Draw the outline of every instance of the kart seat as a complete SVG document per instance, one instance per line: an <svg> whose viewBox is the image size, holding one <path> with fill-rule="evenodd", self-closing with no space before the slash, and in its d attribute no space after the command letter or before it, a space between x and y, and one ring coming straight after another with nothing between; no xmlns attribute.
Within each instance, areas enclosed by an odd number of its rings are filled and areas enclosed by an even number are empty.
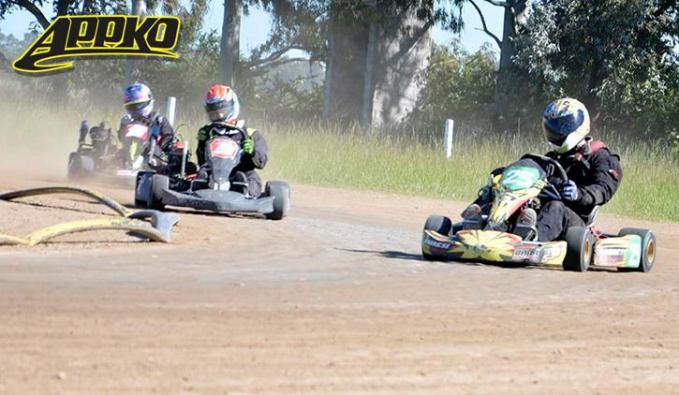
<svg viewBox="0 0 679 395"><path fill-rule="evenodd" d="M599 212L601 208L601 206L596 205L592 210L589 215L588 215L583 219L586 219L586 224L589 225L593 224L593 223L598 215Z"/></svg>

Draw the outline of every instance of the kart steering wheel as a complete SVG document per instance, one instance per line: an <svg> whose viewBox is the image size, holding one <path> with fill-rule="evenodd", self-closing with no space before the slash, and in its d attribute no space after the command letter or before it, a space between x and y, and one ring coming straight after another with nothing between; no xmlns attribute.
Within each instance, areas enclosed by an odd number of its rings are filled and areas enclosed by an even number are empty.
<svg viewBox="0 0 679 395"><path fill-rule="evenodd" d="M543 155L533 154L526 154L520 159L531 159L541 166L547 175L548 185L552 187L548 194L552 194L555 196L549 196L557 199L558 200L562 200L558 187L568 182L569 180L568 176L564 168L557 160ZM556 183L551 179L557 178L559 183Z"/></svg>

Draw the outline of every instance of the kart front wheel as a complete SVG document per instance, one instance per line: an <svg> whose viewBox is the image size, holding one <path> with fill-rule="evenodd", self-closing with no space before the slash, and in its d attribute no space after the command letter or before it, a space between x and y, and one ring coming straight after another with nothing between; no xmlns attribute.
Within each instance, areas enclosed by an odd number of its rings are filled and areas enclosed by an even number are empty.
<svg viewBox="0 0 679 395"><path fill-rule="evenodd" d="M273 205L273 212L266 214L266 219L276 220L280 220L287 216L290 209L290 187L286 182L276 181L271 181L266 183L265 190L265 195L274 198Z"/></svg>
<svg viewBox="0 0 679 395"><path fill-rule="evenodd" d="M641 249L639 266L635 270L641 272L649 272L652 268L654 264L656 253L656 240L655 236L651 230L635 228L622 228L619 232L618 236L636 235L641 238Z"/></svg>
<svg viewBox="0 0 679 395"><path fill-rule="evenodd" d="M148 207L152 209L159 210L163 210L165 206L162 201L163 194L163 190L169 188L169 177L162 175L154 174L152 178L151 191L150 198L148 202Z"/></svg>
<svg viewBox="0 0 679 395"><path fill-rule="evenodd" d="M76 181L81 180L94 170L94 163L90 157L81 155L81 154L76 152L72 152L69 156L68 166L67 171L67 178L71 181Z"/></svg>
<svg viewBox="0 0 679 395"><path fill-rule="evenodd" d="M445 236L449 236L452 228L452 224L451 220L447 217L438 215L430 215L427 219L424 226L424 231L428 230L433 231Z"/></svg>
<svg viewBox="0 0 679 395"><path fill-rule="evenodd" d="M588 227L572 227L567 230L565 240L567 243L567 249L566 256L563 262L563 269L569 271L584 272L588 270L593 254L595 239Z"/></svg>

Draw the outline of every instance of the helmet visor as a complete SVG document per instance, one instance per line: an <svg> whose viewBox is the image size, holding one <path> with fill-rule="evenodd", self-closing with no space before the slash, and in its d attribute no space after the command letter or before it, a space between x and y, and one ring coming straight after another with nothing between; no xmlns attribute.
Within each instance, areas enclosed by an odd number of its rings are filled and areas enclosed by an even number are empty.
<svg viewBox="0 0 679 395"><path fill-rule="evenodd" d="M149 102L151 101L141 101L143 102L129 103L125 104L125 107L126 111L131 112L137 112L142 110L151 103Z"/></svg>
<svg viewBox="0 0 679 395"><path fill-rule="evenodd" d="M545 132L549 140L555 144L559 141L563 142L564 139L571 133L577 130L585 121L585 115L583 111L579 110L574 113L556 117L555 118L545 117L543 121Z"/></svg>
<svg viewBox="0 0 679 395"><path fill-rule="evenodd" d="M220 121L227 120L234 117L234 106L232 102L222 101L214 103L206 103L205 107L208 116L211 121Z"/></svg>

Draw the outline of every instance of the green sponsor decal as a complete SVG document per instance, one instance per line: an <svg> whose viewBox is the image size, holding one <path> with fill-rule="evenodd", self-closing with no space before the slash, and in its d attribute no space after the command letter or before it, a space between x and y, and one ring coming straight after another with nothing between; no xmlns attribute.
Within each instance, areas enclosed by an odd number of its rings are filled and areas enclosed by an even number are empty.
<svg viewBox="0 0 679 395"><path fill-rule="evenodd" d="M625 267L635 268L639 267L640 263L641 255L641 236L633 235L629 237L630 239L630 244L627 249L625 256Z"/></svg>
<svg viewBox="0 0 679 395"><path fill-rule="evenodd" d="M540 170L536 168L527 166L512 166L505 170L503 173L501 181L501 186L508 190L513 191L525 189L529 188L535 184L542 177Z"/></svg>

